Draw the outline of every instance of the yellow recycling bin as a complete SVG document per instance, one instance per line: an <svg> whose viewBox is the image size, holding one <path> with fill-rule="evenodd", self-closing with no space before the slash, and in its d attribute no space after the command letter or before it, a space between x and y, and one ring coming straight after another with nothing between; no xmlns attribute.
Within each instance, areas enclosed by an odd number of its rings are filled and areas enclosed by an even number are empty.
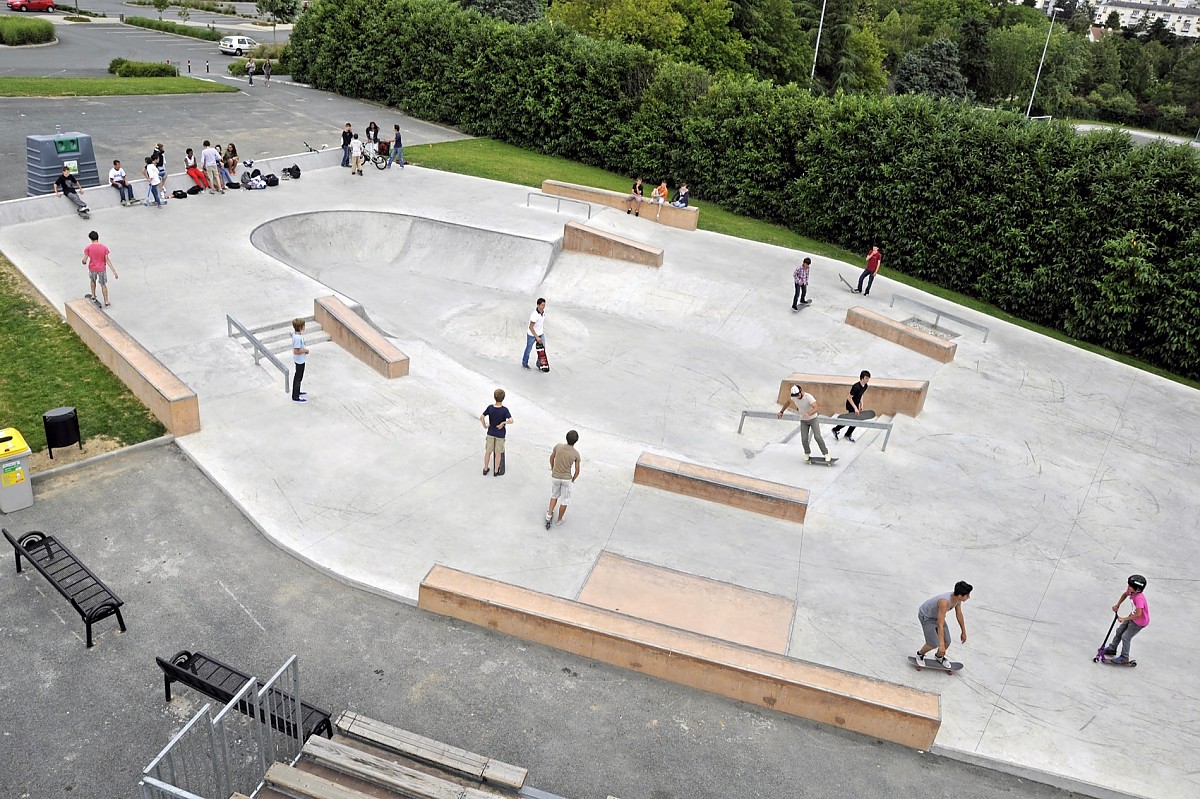
<svg viewBox="0 0 1200 799"><path fill-rule="evenodd" d="M14 428L7 428L0 431L0 512L9 513L31 507L33 503L32 487L28 465L28 458L31 452L20 433Z"/></svg>

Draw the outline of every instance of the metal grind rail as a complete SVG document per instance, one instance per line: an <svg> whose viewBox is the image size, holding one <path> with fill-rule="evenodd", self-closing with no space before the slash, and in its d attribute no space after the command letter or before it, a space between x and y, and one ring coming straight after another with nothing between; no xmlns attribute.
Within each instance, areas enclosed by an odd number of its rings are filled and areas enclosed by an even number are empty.
<svg viewBox="0 0 1200 799"><path fill-rule="evenodd" d="M247 328L231 316L226 314L228 337L233 337L233 329L236 328L252 345L254 349L253 355L256 366L259 362L260 358L265 357L283 374L285 392L290 391L290 370Z"/></svg>
<svg viewBox="0 0 1200 799"><path fill-rule="evenodd" d="M927 304L901 295L893 294L889 307L893 307L897 300L903 301L934 314L936 318L933 325L936 329L941 318L945 318L970 328L980 331L984 334L983 343L987 342L990 331L988 327L968 320Z"/></svg>
<svg viewBox="0 0 1200 799"><path fill-rule="evenodd" d="M849 426L860 428L880 429L885 431L885 437L880 451L886 451L892 429L894 423L871 420L857 420L819 415L816 420L819 424ZM794 413L784 414L781 419L776 412L747 410L742 412L737 432L742 433L746 418L769 419L799 423L801 419L799 415ZM782 443L786 443L799 432L799 427L784 438Z"/></svg>
<svg viewBox="0 0 1200 799"><path fill-rule="evenodd" d="M556 206L555 213L561 213L561 205L563 202L574 203L585 207L588 219L590 219L592 207L590 203L570 198L562 197L551 195L538 191L532 191L527 193L527 198L526 205L530 208L530 200L535 197L539 197L556 200Z"/></svg>

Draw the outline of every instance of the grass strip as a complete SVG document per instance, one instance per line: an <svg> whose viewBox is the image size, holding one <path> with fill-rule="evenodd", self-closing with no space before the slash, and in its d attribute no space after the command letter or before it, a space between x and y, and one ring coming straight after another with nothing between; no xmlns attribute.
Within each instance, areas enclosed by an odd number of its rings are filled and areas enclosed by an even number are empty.
<svg viewBox="0 0 1200 799"><path fill-rule="evenodd" d="M57 77L50 78L28 77L0 78L0 97L120 96L145 95L166 95L231 92L238 91L237 87L199 79L182 77L132 78L106 77L87 78Z"/></svg>
<svg viewBox="0 0 1200 799"><path fill-rule="evenodd" d="M486 138L478 138L405 148L405 159L420 166L538 188L543 180L556 180L624 192L629 190L630 178L569 160L528 151ZM865 255L805 237L785 227L738 215L696 199L694 195L691 204L701 209L698 224L701 229L758 242L794 249L802 253L836 259L860 267L865 266ZM1116 361L1194 388L1200 388L1200 382L1185 378L1140 360L1071 338L1059 331L1028 322L988 304L889 268L885 261L882 273L891 279L947 301ZM791 278L787 274L780 279L786 284Z"/></svg>
<svg viewBox="0 0 1200 799"><path fill-rule="evenodd" d="M165 428L51 308L47 307L11 262L0 253L0 350L4 355L0 376L0 427L16 427L34 452L46 447L41 416L45 411L64 406L77 407L83 439L102 436L129 446L164 434ZM87 287L87 271L73 256L70 261L78 271L82 296ZM119 292L119 284L114 282L112 288Z"/></svg>

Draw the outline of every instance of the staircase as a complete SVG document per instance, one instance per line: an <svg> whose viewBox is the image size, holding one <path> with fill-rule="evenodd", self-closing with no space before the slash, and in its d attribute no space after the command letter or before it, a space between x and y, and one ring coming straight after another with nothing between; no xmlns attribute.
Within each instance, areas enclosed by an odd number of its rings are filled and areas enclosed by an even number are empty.
<svg viewBox="0 0 1200 799"><path fill-rule="evenodd" d="M292 319L285 321L249 329L250 333L269 351L286 364L291 362L291 351ZM330 337L315 320L313 316L305 317L306 326L303 334L306 346L311 348L313 345L329 341ZM235 330L232 337L250 354L254 354L254 345L239 331Z"/></svg>

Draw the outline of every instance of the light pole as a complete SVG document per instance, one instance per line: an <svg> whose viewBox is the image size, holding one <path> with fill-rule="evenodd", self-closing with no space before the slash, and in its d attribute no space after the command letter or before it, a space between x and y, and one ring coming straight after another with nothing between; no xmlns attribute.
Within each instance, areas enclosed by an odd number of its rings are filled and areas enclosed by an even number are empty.
<svg viewBox="0 0 1200 799"><path fill-rule="evenodd" d="M1055 5L1052 8L1051 20L1036 76L1027 110L1027 119L1030 118L1033 104L1048 48L1056 15L1059 10L1059 6Z"/></svg>
<svg viewBox="0 0 1200 799"><path fill-rule="evenodd" d="M812 69L810 73L810 92L815 84L815 72L817 65L817 61L823 28L823 23L826 10L826 6L827 0L822 0L822 7L819 22L818 32L814 49L814 55Z"/></svg>

